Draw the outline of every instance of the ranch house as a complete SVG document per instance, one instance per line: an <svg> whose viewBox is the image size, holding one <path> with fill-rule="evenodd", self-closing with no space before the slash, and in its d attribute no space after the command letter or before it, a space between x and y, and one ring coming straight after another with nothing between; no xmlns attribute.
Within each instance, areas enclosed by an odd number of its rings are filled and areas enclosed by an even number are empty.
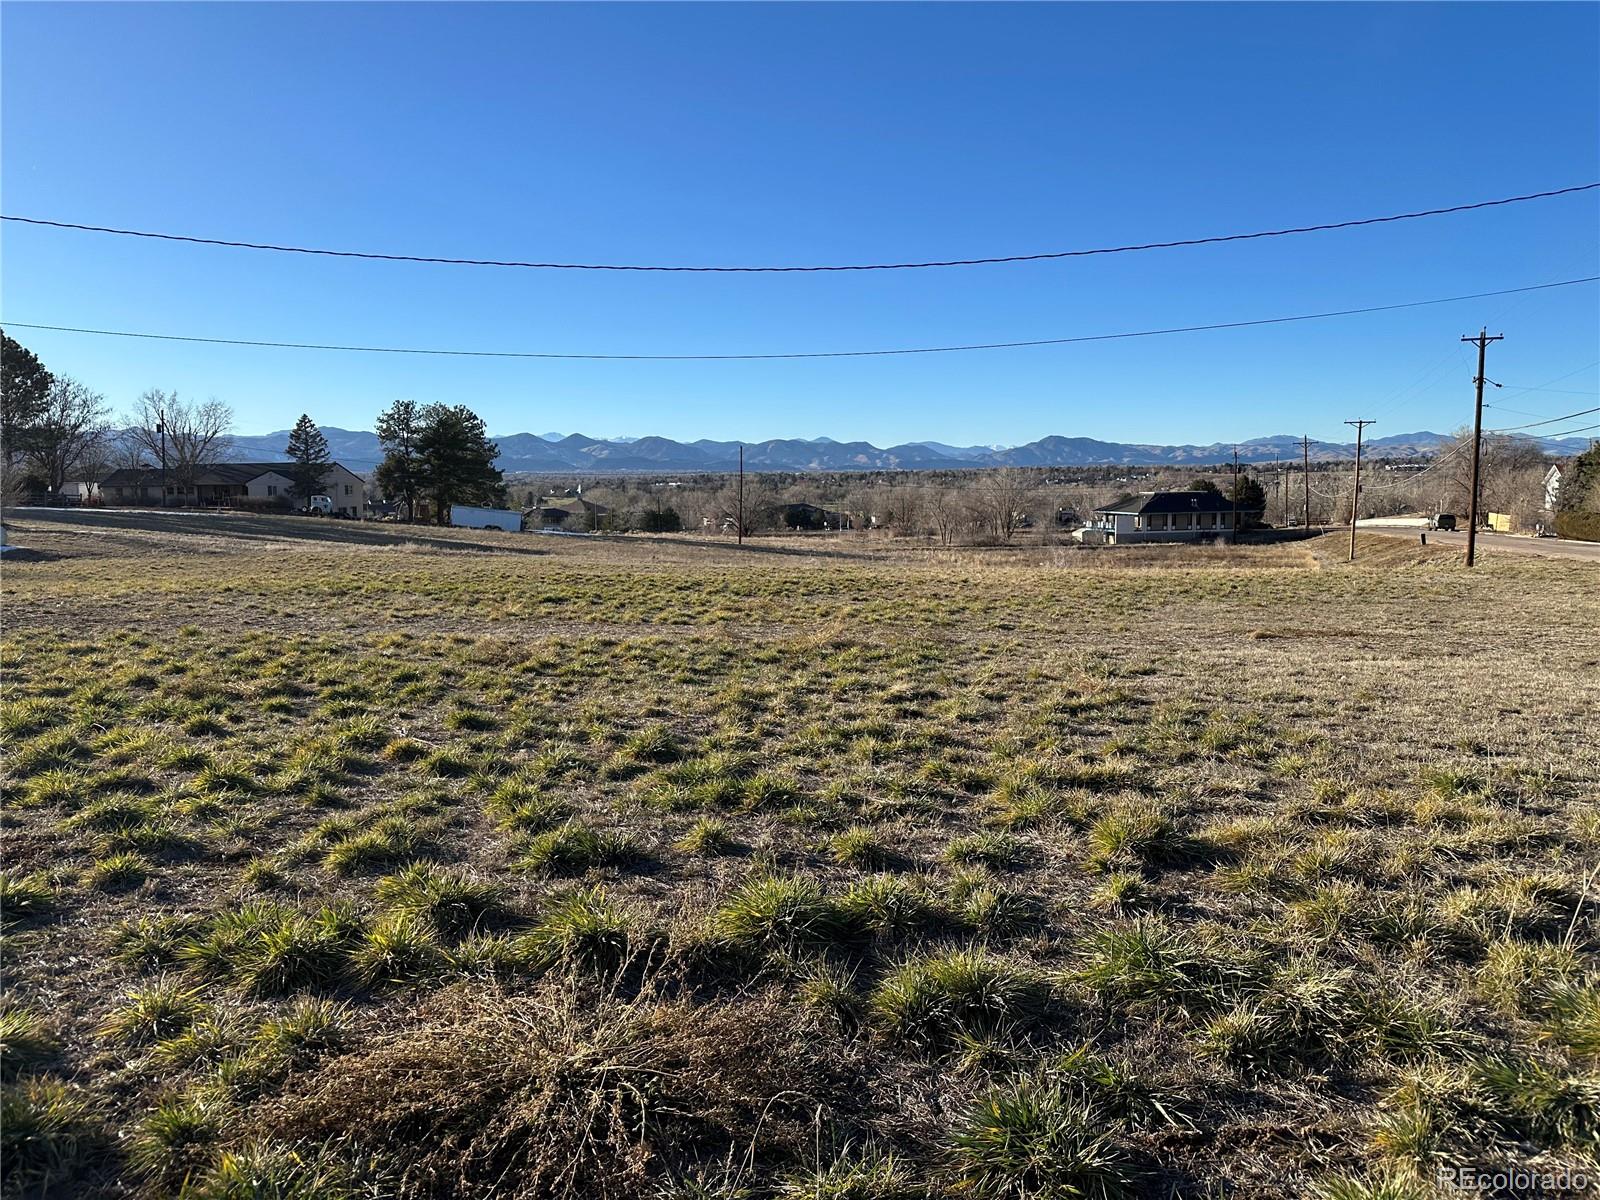
<svg viewBox="0 0 1600 1200"><path fill-rule="evenodd" d="M1233 540L1234 507L1230 499L1214 492L1197 491L1163 491L1134 493L1095 510L1085 528L1099 532L1107 544L1176 541ZM1241 528L1253 514L1241 511L1238 516Z"/></svg>
<svg viewBox="0 0 1600 1200"><path fill-rule="evenodd" d="M184 486L169 477L164 484L160 467L123 468L110 473L98 486L101 502L111 505L161 505L164 486L167 505L181 507L293 508L303 502L295 494L292 462L268 463L218 463L197 468L192 485ZM361 519L365 514L364 482L361 477L336 462L327 468L316 494L330 496L335 514Z"/></svg>

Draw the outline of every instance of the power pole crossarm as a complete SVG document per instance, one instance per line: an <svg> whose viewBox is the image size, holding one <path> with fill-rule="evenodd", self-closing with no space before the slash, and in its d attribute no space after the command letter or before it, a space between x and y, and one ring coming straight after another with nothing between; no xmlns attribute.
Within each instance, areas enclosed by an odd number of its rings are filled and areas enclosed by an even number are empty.
<svg viewBox="0 0 1600 1200"><path fill-rule="evenodd" d="M1343 422L1357 429L1357 437L1355 449L1355 473L1350 522L1350 536L1349 561L1354 563L1356 556L1356 533L1360 491L1360 478L1362 435L1366 426L1376 423L1374 419L1357 419Z"/></svg>
<svg viewBox="0 0 1600 1200"><path fill-rule="evenodd" d="M1478 365L1475 380L1475 410L1471 467L1469 507L1465 565L1470 568L1474 566L1479 507L1480 477L1480 460L1482 425L1483 390L1485 381L1486 350L1489 343L1503 339L1503 335L1488 335L1484 327L1477 336L1462 335L1460 341L1476 344L1478 348Z"/></svg>

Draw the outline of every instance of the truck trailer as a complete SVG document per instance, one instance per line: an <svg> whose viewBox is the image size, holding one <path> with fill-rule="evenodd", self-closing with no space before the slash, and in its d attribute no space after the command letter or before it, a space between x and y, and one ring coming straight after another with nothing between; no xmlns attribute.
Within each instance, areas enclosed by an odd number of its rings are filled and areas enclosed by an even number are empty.
<svg viewBox="0 0 1600 1200"><path fill-rule="evenodd" d="M522 515L519 511L457 504L452 504L450 511L450 524L455 527L518 532L522 531Z"/></svg>

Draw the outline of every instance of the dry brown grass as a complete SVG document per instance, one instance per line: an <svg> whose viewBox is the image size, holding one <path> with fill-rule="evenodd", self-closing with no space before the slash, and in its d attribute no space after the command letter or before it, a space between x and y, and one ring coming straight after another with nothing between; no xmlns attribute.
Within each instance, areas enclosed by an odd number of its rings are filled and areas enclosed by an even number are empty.
<svg viewBox="0 0 1600 1200"><path fill-rule="evenodd" d="M4 568L4 885L8 1131L38 1129L15 1187L50 1176L53 1194L171 1193L186 1171L218 1197L253 1173L284 1193L343 1198L373 1179L380 1193L654 1196L696 1178L710 1197L941 1195L964 1180L1041 1180L1043 1164L991 1151L994 1137L1026 1127L1089 1178L1144 1194L1298 1195L1341 1177L1425 1179L1436 1164L1584 1163L1595 1155L1596 860L1600 855L1600 566L1493 555L1469 575L1453 553L1372 537L1353 568L1334 545L1142 549L1119 557L1030 549L944 554L862 545L811 549L441 534L363 545L269 521L239 537L131 526L101 536L25 520L7 531L42 557Z"/></svg>

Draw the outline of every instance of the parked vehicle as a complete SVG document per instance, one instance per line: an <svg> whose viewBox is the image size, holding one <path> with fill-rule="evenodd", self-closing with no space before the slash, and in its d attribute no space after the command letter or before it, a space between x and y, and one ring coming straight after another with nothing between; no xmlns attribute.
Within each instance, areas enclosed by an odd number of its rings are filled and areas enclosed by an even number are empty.
<svg viewBox="0 0 1600 1200"><path fill-rule="evenodd" d="M1454 514L1446 513L1441 513L1436 518L1433 527L1438 530L1449 531L1454 531L1457 526L1457 519Z"/></svg>
<svg viewBox="0 0 1600 1200"><path fill-rule="evenodd" d="M523 518L521 512L505 509L453 504L450 511L450 524L455 527L500 531L521 531Z"/></svg>
<svg viewBox="0 0 1600 1200"><path fill-rule="evenodd" d="M326 495L314 495L309 498L309 503L302 511L305 515L314 516L332 516L334 512L332 498Z"/></svg>

